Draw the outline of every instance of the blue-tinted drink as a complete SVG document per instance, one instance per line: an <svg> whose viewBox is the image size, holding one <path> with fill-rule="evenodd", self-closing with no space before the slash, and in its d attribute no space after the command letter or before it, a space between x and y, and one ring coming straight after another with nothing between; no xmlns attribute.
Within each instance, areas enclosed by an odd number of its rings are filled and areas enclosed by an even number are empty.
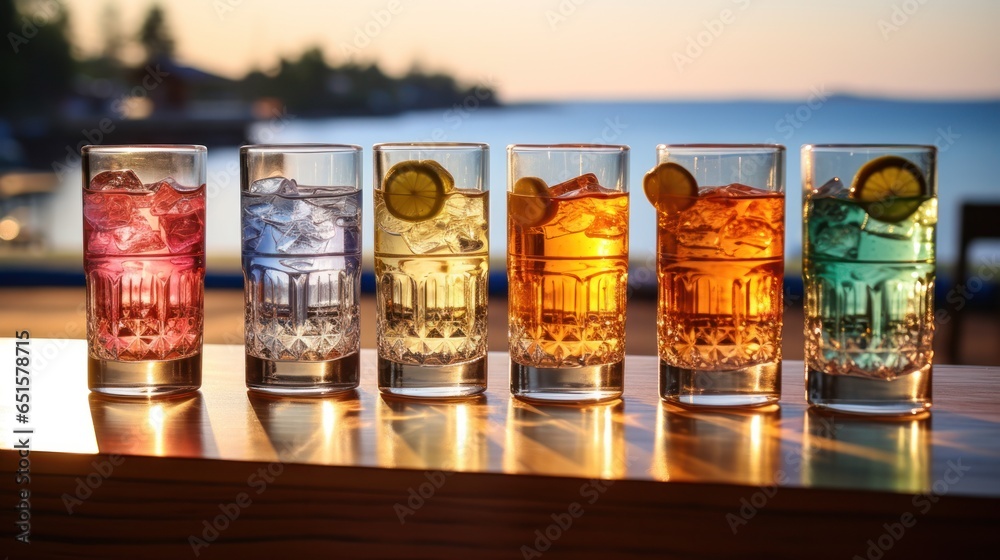
<svg viewBox="0 0 1000 560"><path fill-rule="evenodd" d="M356 386L358 377L360 272L361 266L361 193L356 185L309 186L298 183L294 178L278 175L249 182L242 193L242 261L245 283L245 328L247 385L252 389L275 393L319 394L349 389Z"/></svg>

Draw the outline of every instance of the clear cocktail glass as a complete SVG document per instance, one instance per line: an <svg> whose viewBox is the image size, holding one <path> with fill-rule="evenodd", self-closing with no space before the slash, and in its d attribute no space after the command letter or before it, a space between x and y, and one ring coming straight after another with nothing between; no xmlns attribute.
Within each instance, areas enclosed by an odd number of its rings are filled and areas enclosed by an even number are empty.
<svg viewBox="0 0 1000 560"><path fill-rule="evenodd" d="M246 384L251 390L284 395L319 395L347 391L359 385L361 237L361 147L349 145L305 144L301 145L253 145L241 147L242 262L245 285L245 362Z"/></svg>

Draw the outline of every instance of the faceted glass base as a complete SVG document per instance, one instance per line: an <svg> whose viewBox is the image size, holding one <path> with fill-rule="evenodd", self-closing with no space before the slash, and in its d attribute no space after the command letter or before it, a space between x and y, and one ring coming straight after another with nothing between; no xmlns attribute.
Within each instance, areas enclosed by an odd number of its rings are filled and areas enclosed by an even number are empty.
<svg viewBox="0 0 1000 560"><path fill-rule="evenodd" d="M485 356L474 360L457 364L427 366L398 363L381 357L377 358L378 384L379 390L384 394L400 397L419 398L459 398L480 394L487 389L487 360Z"/></svg>
<svg viewBox="0 0 1000 560"><path fill-rule="evenodd" d="M676 367L660 360L659 375L659 391L661 399L683 406L702 407L724 407L761 406L776 403L780 400L781 384L781 363L776 362L729 370L698 370Z"/></svg>
<svg viewBox="0 0 1000 560"><path fill-rule="evenodd" d="M806 365L807 384L806 393L809 404L834 411L854 414L875 415L907 415L918 414L930 409L932 404L931 383L932 367L928 365L918 371L889 380L845 375L833 375L812 368Z"/></svg>
<svg viewBox="0 0 1000 560"><path fill-rule="evenodd" d="M196 392L201 387L202 369L202 357L200 352L191 356L172 360L124 361L101 360L91 356L88 360L88 383L91 391L111 396L147 398Z"/></svg>
<svg viewBox="0 0 1000 560"><path fill-rule="evenodd" d="M351 390L358 386L360 373L360 360L358 352L335 360L321 361L275 361L247 355L245 360L246 384L250 390L277 395L300 396L319 396Z"/></svg>
<svg viewBox="0 0 1000 560"><path fill-rule="evenodd" d="M624 361L610 364L572 368L549 368L524 365L511 361L510 366L511 392L515 397L530 401L557 403L583 403L610 400L620 397L623 391Z"/></svg>

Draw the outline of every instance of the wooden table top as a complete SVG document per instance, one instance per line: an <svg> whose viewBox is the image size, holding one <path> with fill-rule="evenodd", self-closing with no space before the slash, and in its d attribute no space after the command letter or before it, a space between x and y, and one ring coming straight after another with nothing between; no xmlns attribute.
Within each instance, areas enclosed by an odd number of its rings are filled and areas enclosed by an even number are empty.
<svg viewBox="0 0 1000 560"><path fill-rule="evenodd" d="M653 355L627 357L625 398L611 403L585 406L544 406L524 403L509 398L507 354L489 354L489 391L474 400L438 403L382 399L376 390L374 350L363 350L360 388L336 399L278 399L249 393L244 387L242 346L205 346L203 390L189 397L152 401L123 401L90 394L86 386L86 345L84 340L32 339L29 423L17 424L12 375L0 390L0 443L5 493L14 479L16 429L30 429L33 485L49 502L36 502L35 540L51 537L51 553L66 553L63 529L39 533L42 519L68 519L61 500L78 480L97 469L92 455L121 459L134 478L154 488L165 480L215 484L223 497L260 463L297 469L296 483L319 493L333 483L339 492L352 492L349 478L333 482L330 477L353 473L360 489L371 476L373 488L398 504L405 502L408 487L435 478L437 471L495 476L457 480L477 480L467 498L483 504L506 496L517 500L526 485L541 493L591 480L633 481L634 505L660 493L689 505L705 495L704 508L724 494L717 524L727 529L726 512L739 514L740 499L791 487L804 505L811 498L842 514L853 510L851 500L878 495L883 503L915 504L921 494L973 500L938 509L938 516L981 502L964 516L1000 509L1000 368L939 365L934 370L934 409L922 418L887 420L828 415L808 409L804 401L802 361L784 362L781 406L731 411L690 411L660 402L657 396L657 360ZM1 339L0 355L13 362L14 339ZM590 548L564 546L578 557ZM565 505L548 505L540 511L565 511ZM132 553L128 546L101 553ZM448 482L449 492L470 492ZM256 548L226 552L253 553Z"/></svg>

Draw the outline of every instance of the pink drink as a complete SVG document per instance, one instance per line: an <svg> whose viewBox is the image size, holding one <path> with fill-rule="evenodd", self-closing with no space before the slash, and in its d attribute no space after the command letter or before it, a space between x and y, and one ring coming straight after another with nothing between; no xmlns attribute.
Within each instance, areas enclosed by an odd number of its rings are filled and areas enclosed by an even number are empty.
<svg viewBox="0 0 1000 560"><path fill-rule="evenodd" d="M205 186L183 186L168 177L144 185L132 170L102 172L93 176L83 195L84 227L84 265L87 287L88 335L90 354L90 380L92 389L113 394L143 394L175 392L197 389L199 385L203 326Z"/></svg>

